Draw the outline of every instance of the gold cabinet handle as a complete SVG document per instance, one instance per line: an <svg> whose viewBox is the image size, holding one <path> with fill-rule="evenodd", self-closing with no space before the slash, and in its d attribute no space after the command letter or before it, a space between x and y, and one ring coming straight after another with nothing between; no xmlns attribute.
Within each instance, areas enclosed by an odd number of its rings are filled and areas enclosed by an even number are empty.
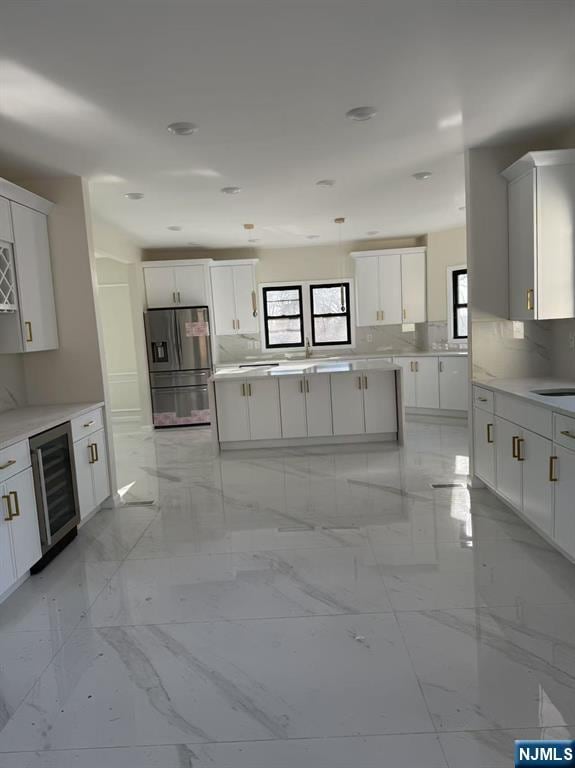
<svg viewBox="0 0 575 768"><path fill-rule="evenodd" d="M488 402L488 398L482 397L478 397L478 401L481 402Z"/></svg>
<svg viewBox="0 0 575 768"><path fill-rule="evenodd" d="M239 319L236 319L236 327L239 331L240 327L240 323Z"/></svg>
<svg viewBox="0 0 575 768"><path fill-rule="evenodd" d="M518 442L519 437L517 436L513 436L512 439L512 454L513 458L517 459L518 455L517 440Z"/></svg>
<svg viewBox="0 0 575 768"><path fill-rule="evenodd" d="M242 396L246 397L246 387L245 383L242 383L241 386L241 390Z"/></svg>
<svg viewBox="0 0 575 768"><path fill-rule="evenodd" d="M558 456L549 456L549 482L558 482L558 477L556 472Z"/></svg>
<svg viewBox="0 0 575 768"><path fill-rule="evenodd" d="M530 311L534 310L534 289L531 288L527 290L527 310Z"/></svg>
<svg viewBox="0 0 575 768"><path fill-rule="evenodd" d="M565 431L561 431L561 435L568 437L572 439L575 439L575 434L572 433L568 430L563 430Z"/></svg>
<svg viewBox="0 0 575 768"><path fill-rule="evenodd" d="M3 470L8 468L16 464L16 460L8 460L7 462L1 465L0 466L0 470Z"/></svg>
<svg viewBox="0 0 575 768"><path fill-rule="evenodd" d="M93 464L94 462L93 444L89 443L87 447L88 447L89 457L89 464Z"/></svg>
<svg viewBox="0 0 575 768"><path fill-rule="evenodd" d="M358 377L358 389L362 390L362 379L361 375L359 376Z"/></svg>
<svg viewBox="0 0 575 768"><path fill-rule="evenodd" d="M300 393L304 393L304 387L303 380L299 380L299 389Z"/></svg>
<svg viewBox="0 0 575 768"><path fill-rule="evenodd" d="M416 370L416 372L419 372L419 364L417 360L415 364Z"/></svg>
<svg viewBox="0 0 575 768"><path fill-rule="evenodd" d="M384 310L381 310L381 321L384 321L385 317L385 313Z"/></svg>
<svg viewBox="0 0 575 768"><path fill-rule="evenodd" d="M439 371L440 373L444 372L444 365L442 361L439 361Z"/></svg>
<svg viewBox="0 0 575 768"><path fill-rule="evenodd" d="M33 341L32 324L30 321L25 321L26 333L26 341L27 343L31 343Z"/></svg>
<svg viewBox="0 0 575 768"><path fill-rule="evenodd" d="M492 443L494 442L493 437L493 423L488 423L487 426L487 441L488 443Z"/></svg>
<svg viewBox="0 0 575 768"><path fill-rule="evenodd" d="M88 428L94 425L95 424L95 420L91 420L88 422L83 424L84 428Z"/></svg>
<svg viewBox="0 0 575 768"><path fill-rule="evenodd" d="M9 495L4 495L3 494L2 499L6 504L7 516L3 519L8 522L12 520L13 517L11 509L11 500Z"/></svg>
<svg viewBox="0 0 575 768"><path fill-rule="evenodd" d="M177 292L178 302L178 304L181 304L181 297L179 289Z"/></svg>
<svg viewBox="0 0 575 768"><path fill-rule="evenodd" d="M251 295L252 301L252 313L254 318L256 318L258 314L257 305L257 299L256 292L252 291Z"/></svg>
<svg viewBox="0 0 575 768"><path fill-rule="evenodd" d="M310 386L309 379L307 379L305 380L305 384L306 392L309 393L310 391Z"/></svg>
<svg viewBox="0 0 575 768"><path fill-rule="evenodd" d="M176 296L176 292L174 290L172 294L173 298L173 303L176 304L177 302Z"/></svg>
<svg viewBox="0 0 575 768"><path fill-rule="evenodd" d="M13 492L9 492L9 496L14 498L14 502L15 512L11 513L13 518L21 516L20 515L19 498L17 492L11 491Z"/></svg>
<svg viewBox="0 0 575 768"><path fill-rule="evenodd" d="M521 462L525 460L525 458L522 452L522 447L526 441L522 438L520 436L517 440L517 460Z"/></svg>
<svg viewBox="0 0 575 768"><path fill-rule="evenodd" d="M252 388L251 383L248 383L249 396L251 397L252 395Z"/></svg>
<svg viewBox="0 0 575 768"><path fill-rule="evenodd" d="M364 375L363 379L364 381L364 387L367 391L368 387L368 379L367 375Z"/></svg>
<svg viewBox="0 0 575 768"><path fill-rule="evenodd" d="M405 309L403 309L403 318L404 320L407 319L407 313Z"/></svg>
<svg viewBox="0 0 575 768"><path fill-rule="evenodd" d="M97 462L99 461L99 456L98 447L97 443L93 443L94 455L95 456L94 461Z"/></svg>
<svg viewBox="0 0 575 768"><path fill-rule="evenodd" d="M410 371L413 372L414 372L414 364L412 360L410 363Z"/></svg>

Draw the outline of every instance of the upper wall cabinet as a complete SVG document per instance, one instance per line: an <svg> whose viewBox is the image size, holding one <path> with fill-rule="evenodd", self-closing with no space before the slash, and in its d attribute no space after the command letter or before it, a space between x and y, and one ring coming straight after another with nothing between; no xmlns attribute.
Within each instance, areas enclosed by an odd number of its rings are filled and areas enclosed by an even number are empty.
<svg viewBox="0 0 575 768"><path fill-rule="evenodd" d="M350 254L355 261L355 281L357 326L369 326L424 322L426 318L426 248L407 248L403 249L358 252Z"/></svg>
<svg viewBox="0 0 575 768"><path fill-rule="evenodd" d="M575 314L575 228L573 224L575 204L575 150L555 150L528 153L504 171L503 175L508 181L509 290L509 317L513 320L574 318Z"/></svg>
<svg viewBox="0 0 575 768"><path fill-rule="evenodd" d="M237 260L239 261L213 262L210 268L215 329L216 335L235 335L244 333L257 334L259 329L255 272L255 265L258 260Z"/></svg>
<svg viewBox="0 0 575 768"><path fill-rule="evenodd" d="M181 261L147 262L143 265L148 309L193 306L205 306L209 304L209 284L208 265L211 260L181 260Z"/></svg>
<svg viewBox="0 0 575 768"><path fill-rule="evenodd" d="M0 317L0 352L7 353L40 351L59 347L48 231L48 213L52 207L51 203L7 181L0 179L0 305L4 308Z"/></svg>

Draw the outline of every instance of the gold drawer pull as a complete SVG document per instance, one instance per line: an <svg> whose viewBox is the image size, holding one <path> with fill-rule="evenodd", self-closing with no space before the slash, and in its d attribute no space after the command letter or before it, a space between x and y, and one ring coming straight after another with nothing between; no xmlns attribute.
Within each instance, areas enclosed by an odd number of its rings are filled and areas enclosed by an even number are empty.
<svg viewBox="0 0 575 768"><path fill-rule="evenodd" d="M561 435L574 439L575 439L575 434L572 433L568 430L563 430L565 431L561 431Z"/></svg>
<svg viewBox="0 0 575 768"><path fill-rule="evenodd" d="M299 389L300 393L304 393L304 384L303 380L300 380L299 383Z"/></svg>
<svg viewBox="0 0 575 768"><path fill-rule="evenodd" d="M360 376L358 376L358 389L362 390L362 377Z"/></svg>
<svg viewBox="0 0 575 768"><path fill-rule="evenodd" d="M494 442L493 437L493 423L488 423L487 426L487 441L488 443L492 443Z"/></svg>
<svg viewBox="0 0 575 768"><path fill-rule="evenodd" d="M11 500L9 495L4 495L3 494L2 499L6 504L7 512L7 517L4 517L4 521L8 522L12 520L13 516L11 508Z"/></svg>
<svg viewBox="0 0 575 768"><path fill-rule="evenodd" d="M517 440L517 460L521 462L522 462L526 459L525 458L522 452L522 447L525 441L523 438L519 437Z"/></svg>
<svg viewBox="0 0 575 768"><path fill-rule="evenodd" d="M29 321L25 321L26 335L26 342L29 343L33 342L32 323Z"/></svg>
<svg viewBox="0 0 575 768"><path fill-rule="evenodd" d="M94 455L94 462L98 462L99 460L98 446L97 443L93 443Z"/></svg>
<svg viewBox="0 0 575 768"><path fill-rule="evenodd" d="M309 379L306 379L305 382L305 388L307 393L310 393L310 386Z"/></svg>
<svg viewBox="0 0 575 768"><path fill-rule="evenodd" d="M87 447L88 447L89 455L89 464L91 464L95 463L93 448L93 444L89 443Z"/></svg>
<svg viewBox="0 0 575 768"><path fill-rule="evenodd" d="M534 289L528 289L527 292L527 310L530 311L534 310Z"/></svg>
<svg viewBox="0 0 575 768"><path fill-rule="evenodd" d="M19 493L11 491L13 492L9 492L9 496L14 498L15 512L11 513L13 518L21 516L20 515L20 511L18 494Z"/></svg>
<svg viewBox="0 0 575 768"><path fill-rule="evenodd" d="M367 375L364 375L363 380L364 378L364 387L367 391L368 387L368 379Z"/></svg>
<svg viewBox="0 0 575 768"><path fill-rule="evenodd" d="M558 456L550 456L549 461L549 482L558 482L558 477L556 472Z"/></svg>
<svg viewBox="0 0 575 768"><path fill-rule="evenodd" d="M513 436L512 439L512 454L513 458L517 459L518 457L518 450L517 443L519 439L519 437L517 436Z"/></svg>
<svg viewBox="0 0 575 768"><path fill-rule="evenodd" d="M95 420L90 420L90 421L84 424L83 426L84 428L88 428L92 426L96 423Z"/></svg>
<svg viewBox="0 0 575 768"><path fill-rule="evenodd" d="M488 402L488 398L482 397L478 397L478 401L481 402Z"/></svg>
<svg viewBox="0 0 575 768"><path fill-rule="evenodd" d="M1 465L0 466L0 470L3 470L8 468L16 464L16 460L10 460L5 463Z"/></svg>

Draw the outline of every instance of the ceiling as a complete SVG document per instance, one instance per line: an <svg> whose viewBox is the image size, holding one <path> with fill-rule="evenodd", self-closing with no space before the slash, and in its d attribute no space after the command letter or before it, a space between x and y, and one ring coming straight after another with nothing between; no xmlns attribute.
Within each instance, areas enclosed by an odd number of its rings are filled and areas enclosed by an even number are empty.
<svg viewBox="0 0 575 768"><path fill-rule="evenodd" d="M464 224L464 148L575 120L575 2L571 0L180 0L55 0L39 3L4 0L0 26L0 170L80 174L91 179L91 202L97 214L132 234L142 246L246 246L248 238L257 238L262 246L309 245L308 236L319 235L318 243L337 240L336 216L347 217L341 233L345 239L359 239L375 229L378 237L425 233ZM377 106L378 115L368 122L350 122L344 112L359 105ZM184 138L168 134L166 124L186 120L199 124L198 133ZM424 170L434 173L428 181L416 182L411 174ZM325 177L337 180L333 188L319 188L314 182ZM219 188L240 185L242 193L227 197ZM125 192L144 192L143 200L127 201ZM247 221L257 226L250 234L242 229Z"/></svg>

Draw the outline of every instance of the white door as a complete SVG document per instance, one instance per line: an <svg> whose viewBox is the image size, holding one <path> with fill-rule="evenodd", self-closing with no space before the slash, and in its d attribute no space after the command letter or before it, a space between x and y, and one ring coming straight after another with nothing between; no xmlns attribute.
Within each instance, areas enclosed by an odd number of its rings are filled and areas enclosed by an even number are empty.
<svg viewBox="0 0 575 768"><path fill-rule="evenodd" d="M439 372L438 359L435 357L419 357L414 359L416 372L416 405L418 408L439 409Z"/></svg>
<svg viewBox="0 0 575 768"><path fill-rule="evenodd" d="M446 357L439 357L439 405L440 409L459 410L463 411L468 409L468 361L467 357Z"/></svg>
<svg viewBox="0 0 575 768"><path fill-rule="evenodd" d="M58 348L58 338L47 220L47 216L24 206L11 202L11 209L14 234L14 244L20 311L20 317L24 342L24 351L38 351Z"/></svg>
<svg viewBox="0 0 575 768"><path fill-rule="evenodd" d="M558 479L554 484L555 488L555 514L554 537L559 545L575 558L575 507L574 503L575 495L575 453L558 445L554 445L554 451L557 458L556 475Z"/></svg>
<svg viewBox="0 0 575 768"><path fill-rule="evenodd" d="M402 324L401 266L401 254L396 254L386 254L379 257L379 271L378 275L381 318L383 324Z"/></svg>
<svg viewBox="0 0 575 768"><path fill-rule="evenodd" d="M397 413L395 379L395 373L391 371L370 371L363 374L365 425L366 433L376 434L397 432Z"/></svg>
<svg viewBox="0 0 575 768"><path fill-rule="evenodd" d="M424 250L411 253L402 253L401 258L401 277L402 293L403 321L407 323L416 323L425 322L426 318L426 256Z"/></svg>
<svg viewBox="0 0 575 768"><path fill-rule="evenodd" d="M146 290L147 304L148 308L169 308L177 305L177 301L174 271L172 267L144 267L144 275Z"/></svg>
<svg viewBox="0 0 575 768"><path fill-rule="evenodd" d="M236 328L241 333L257 333L259 329L259 322L256 311L256 316L254 316L254 310L257 306L255 279L255 275L253 265L241 265L232 267L233 273L234 293L236 312Z"/></svg>
<svg viewBox="0 0 575 768"><path fill-rule="evenodd" d="M535 292L535 172L532 171L509 183L508 190L509 265L509 303L510 319L517 320L535 319L534 305L537 299Z"/></svg>
<svg viewBox="0 0 575 768"><path fill-rule="evenodd" d="M232 267L226 266L210 267L215 331L216 335L232 335L236 334L236 313L233 274Z"/></svg>
<svg viewBox="0 0 575 768"><path fill-rule="evenodd" d="M522 436L522 430L516 425L496 415L495 420L496 428L496 467L497 489L499 493L507 499L512 506L519 510L522 508L522 471L523 463L517 460L515 454L518 439Z"/></svg>
<svg viewBox="0 0 575 768"><path fill-rule="evenodd" d="M7 590L16 579L14 571L10 528L12 524L9 518L8 496L5 483L0 485L0 594Z"/></svg>
<svg viewBox="0 0 575 768"><path fill-rule="evenodd" d="M10 527L12 538L15 572L15 579L19 578L27 572L40 559L42 555L32 469L28 469L14 476L7 481L5 486L10 497L13 517Z"/></svg>
<svg viewBox="0 0 575 768"><path fill-rule="evenodd" d="M0 197L0 240L7 242L12 242L13 240L12 224L11 219L10 206L9 201L5 198Z"/></svg>
<svg viewBox="0 0 575 768"><path fill-rule="evenodd" d="M523 514L535 525L549 535L553 536L554 520L554 487L555 483L550 480L550 458L553 454L553 446L551 441L529 431L523 430L523 443L520 447L520 455L523 460Z"/></svg>
<svg viewBox="0 0 575 768"><path fill-rule="evenodd" d="M90 436L89 442L94 446L92 450L94 455L92 470L94 490L94 505L98 507L110 494L110 485L108 473L107 453L107 449L104 430L100 430Z"/></svg>
<svg viewBox="0 0 575 768"><path fill-rule="evenodd" d="M402 395L404 407L416 407L416 384L415 361L410 358L401 358L393 358L394 364L399 365L402 370L401 381L402 379Z"/></svg>
<svg viewBox="0 0 575 768"><path fill-rule="evenodd" d="M94 499L94 490L92 468L93 452L90 448L91 436L82 439L74 443L74 454L77 490L80 509L80 518L83 519L92 512L96 505Z"/></svg>
<svg viewBox="0 0 575 768"><path fill-rule="evenodd" d="M281 409L282 436L285 438L295 438L307 436L305 381L303 377L296 377L288 376L279 380L280 403Z"/></svg>
<svg viewBox="0 0 575 768"><path fill-rule="evenodd" d="M208 297L206 291L206 266L201 264L196 265L188 265L174 268L176 297L178 305L183 306L206 306L208 303Z"/></svg>
<svg viewBox="0 0 575 768"><path fill-rule="evenodd" d="M244 441L250 439L250 431L248 407L248 390L246 381L235 380L218 382L215 385L217 417L219 438L220 442L233 441Z"/></svg>
<svg viewBox="0 0 575 768"><path fill-rule="evenodd" d="M367 256L355 259L356 312L358 326L372 326L382 324L381 318L381 310L379 294L379 256Z"/></svg>
<svg viewBox="0 0 575 768"><path fill-rule="evenodd" d="M307 421L307 433L309 437L318 437L333 435L332 410L330 382L330 376L326 374L315 374L305 378Z"/></svg>
<svg viewBox="0 0 575 768"><path fill-rule="evenodd" d="M250 430L252 440L281 438L282 434L281 427L279 389L277 379L261 380L252 380L247 383Z"/></svg>
<svg viewBox="0 0 575 768"><path fill-rule="evenodd" d="M486 483L494 488L495 485L495 469L496 465L495 444L497 437L495 430L494 416L480 409L474 409L474 419L473 423L474 441L474 471L477 476Z"/></svg>
<svg viewBox="0 0 575 768"><path fill-rule="evenodd" d="M350 435L363 434L365 430L363 396L363 382L361 373L343 373L331 375L331 388L333 419L333 435Z"/></svg>

